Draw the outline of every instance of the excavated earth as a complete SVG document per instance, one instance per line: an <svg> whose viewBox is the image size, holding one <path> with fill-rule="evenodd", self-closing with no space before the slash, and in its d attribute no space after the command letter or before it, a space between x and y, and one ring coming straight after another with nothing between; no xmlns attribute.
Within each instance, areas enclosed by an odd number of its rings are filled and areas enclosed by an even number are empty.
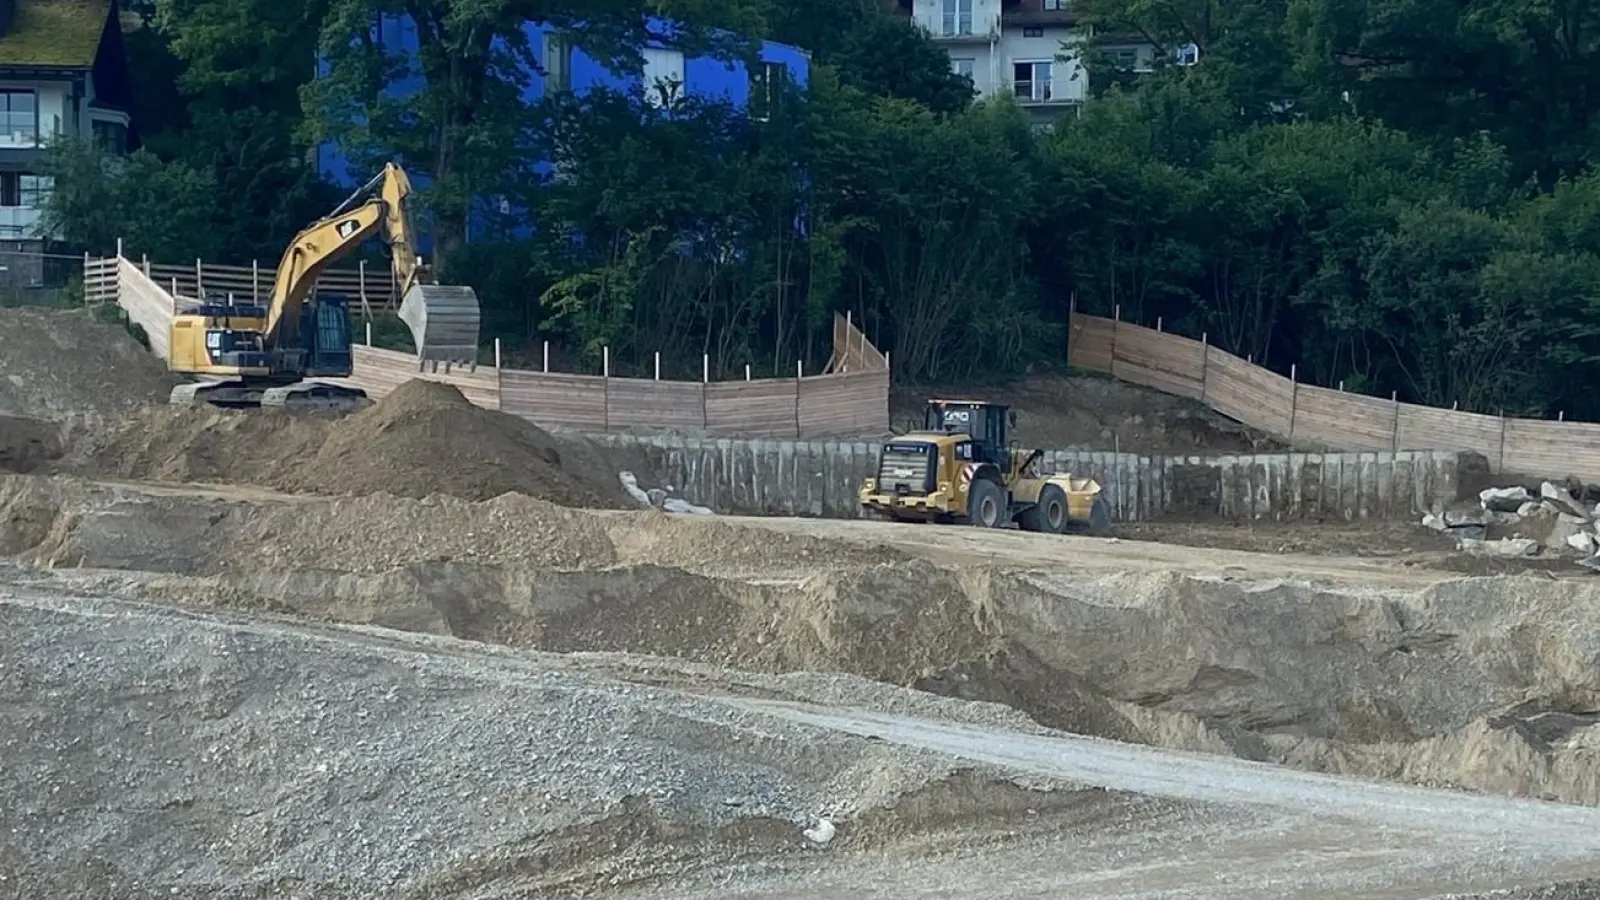
<svg viewBox="0 0 1600 900"><path fill-rule="evenodd" d="M1304 769L1600 805L1600 591L1585 581L1527 577L1417 579L1411 586L1244 578L1207 572L1198 553L1185 571L1078 571L1061 563L1095 543L995 532L994 541L1037 543L1042 552L1038 565L941 565L887 525L881 542L826 539L710 519L579 511L511 494L481 504L442 497L314 499L105 486L70 479L11 476L0 482L0 552L34 566L124 570L136 597L179 606L286 613L317 620L360 623L554 652L601 651L672 657L753 672L839 672L958 698L1002 702L1051 727L1130 742L1235 755Z"/></svg>
<svg viewBox="0 0 1600 900"><path fill-rule="evenodd" d="M1600 869L1600 587L1548 574L1465 578L1421 564L880 523L683 517L631 510L615 474L627 465L593 446L469 404L455 389L416 380L349 418L169 409L164 385L84 367L43 377L0 371L35 392L1 409L0 527L0 895L36 897L406 897L823 895L1332 897L1465 895L1587 897ZM129 392L88 413L82 400L113 381Z"/></svg>

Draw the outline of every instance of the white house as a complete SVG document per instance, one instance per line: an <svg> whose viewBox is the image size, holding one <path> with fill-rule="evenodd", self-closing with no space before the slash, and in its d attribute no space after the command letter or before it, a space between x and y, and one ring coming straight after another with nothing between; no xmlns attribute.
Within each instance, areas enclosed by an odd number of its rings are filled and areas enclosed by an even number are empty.
<svg viewBox="0 0 1600 900"><path fill-rule="evenodd" d="M895 0L897 12L908 16L950 55L953 70L970 77L979 96L1012 95L1037 121L1048 122L1077 108L1087 96L1087 75L1070 48L1086 35L1075 23L1070 0ZM1149 69L1154 57L1154 47L1131 38L1125 46L1118 44L1107 47L1121 66L1136 70Z"/></svg>
<svg viewBox="0 0 1600 900"><path fill-rule="evenodd" d="M42 255L55 236L38 233L39 212L52 186L39 172L43 148L53 136L67 134L92 138L108 151L120 153L127 149L130 135L130 92L117 0L0 0L0 242L11 254ZM5 281L35 280L8 261Z"/></svg>

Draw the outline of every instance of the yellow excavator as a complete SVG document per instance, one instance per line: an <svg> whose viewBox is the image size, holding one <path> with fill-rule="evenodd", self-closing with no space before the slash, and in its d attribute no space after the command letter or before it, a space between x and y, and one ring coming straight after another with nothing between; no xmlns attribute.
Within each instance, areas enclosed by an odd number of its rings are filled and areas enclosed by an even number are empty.
<svg viewBox="0 0 1600 900"><path fill-rule="evenodd" d="M1016 413L1004 405L981 401L932 399L927 402L923 429L889 439L881 449L876 477L865 479L859 490L859 504L871 514L896 521L964 524L997 529L1015 522L1022 530L1058 534L1076 530L1104 533L1111 527L1111 508L1096 480L1067 474L1040 475L1036 465L1044 452L1013 447L1007 440L1007 426L1015 424Z"/></svg>
<svg viewBox="0 0 1600 900"><path fill-rule="evenodd" d="M317 279L333 263L355 251L364 240L381 232L390 249L393 272L402 296L400 317L411 329L419 361L476 366L481 311L474 291L466 286L439 285L432 270L415 254L415 236L407 207L413 189L402 167L391 163L332 212L296 235L281 259L267 303L204 302L180 310L170 325L169 369L198 379L172 389L171 404L246 408L272 406L296 409L354 409L366 404L368 395L362 389L308 379L349 377L353 368L351 329L346 301L341 296L312 296Z"/></svg>

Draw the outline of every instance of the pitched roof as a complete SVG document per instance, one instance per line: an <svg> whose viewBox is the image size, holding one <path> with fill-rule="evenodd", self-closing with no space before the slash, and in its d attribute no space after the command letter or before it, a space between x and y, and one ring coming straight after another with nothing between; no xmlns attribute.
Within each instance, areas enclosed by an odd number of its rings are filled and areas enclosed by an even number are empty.
<svg viewBox="0 0 1600 900"><path fill-rule="evenodd" d="M0 37L0 66L37 67L55 67L73 69L92 68L103 35L111 6L111 0L14 0L15 8L11 22Z"/></svg>

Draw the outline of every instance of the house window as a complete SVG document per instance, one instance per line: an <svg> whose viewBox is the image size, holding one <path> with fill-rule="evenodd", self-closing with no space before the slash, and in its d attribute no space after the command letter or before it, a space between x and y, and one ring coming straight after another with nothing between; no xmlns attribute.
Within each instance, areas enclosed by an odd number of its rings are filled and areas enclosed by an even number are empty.
<svg viewBox="0 0 1600 900"><path fill-rule="evenodd" d="M969 58L954 58L952 61L952 69L955 74L965 77L970 81L974 80L975 59Z"/></svg>
<svg viewBox="0 0 1600 900"><path fill-rule="evenodd" d="M541 65L544 70L543 78L546 94L572 90L571 72L572 56L572 44L562 35L555 33L547 33L544 37L544 53Z"/></svg>
<svg viewBox="0 0 1600 900"><path fill-rule="evenodd" d="M53 178L48 176L29 174L21 174L18 180L20 206L35 209L42 209L47 202L53 187Z"/></svg>
<svg viewBox="0 0 1600 900"><path fill-rule="evenodd" d="M30 90L0 90L0 137L14 144L36 145L38 140L38 113L36 93Z"/></svg>
<svg viewBox="0 0 1600 900"><path fill-rule="evenodd" d="M753 119L764 122L769 121L780 100L782 86L787 75L787 69L782 63L772 62L763 62L751 71L749 90L749 113Z"/></svg>
<svg viewBox="0 0 1600 900"><path fill-rule="evenodd" d="M1138 65L1138 50L1131 48L1109 49L1108 54L1117 69L1126 71L1136 69Z"/></svg>
<svg viewBox="0 0 1600 900"><path fill-rule="evenodd" d="M1067 9L1067 4L1068 0L1043 0L1042 9L1049 11L1063 11Z"/></svg>
<svg viewBox="0 0 1600 900"><path fill-rule="evenodd" d="M1043 37L1044 29L1038 26L1025 26L1023 30L1023 36L1029 38L1034 38Z"/></svg>
<svg viewBox="0 0 1600 900"><path fill-rule="evenodd" d="M101 121L97 120L92 122L93 139L96 147L103 153L119 155L126 151L127 141L127 127L119 122Z"/></svg>
<svg viewBox="0 0 1600 900"><path fill-rule="evenodd" d="M660 107L673 107L683 98L685 87L684 58L682 51L660 48L645 47L644 52L643 84L647 102Z"/></svg>
<svg viewBox="0 0 1600 900"><path fill-rule="evenodd" d="M942 0L942 34L946 36L969 35L973 33L973 0Z"/></svg>
<svg viewBox="0 0 1600 900"><path fill-rule="evenodd" d="M1052 63L1048 61L1028 61L1014 63L1014 91L1017 98L1025 102L1047 102L1053 98L1051 79L1052 73Z"/></svg>

